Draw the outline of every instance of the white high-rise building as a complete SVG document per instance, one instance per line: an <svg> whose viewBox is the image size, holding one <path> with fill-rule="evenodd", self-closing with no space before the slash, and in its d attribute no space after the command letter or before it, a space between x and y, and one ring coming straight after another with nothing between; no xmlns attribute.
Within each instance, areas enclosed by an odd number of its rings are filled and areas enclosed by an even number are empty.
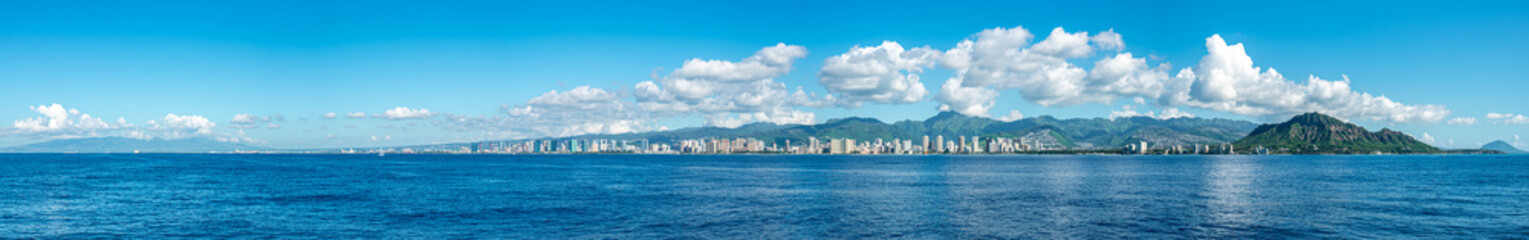
<svg viewBox="0 0 1529 240"><path fill-rule="evenodd" d="M919 150L925 153L928 153L931 149L930 140L928 135L924 135L922 140L923 140L922 144L923 144L921 149Z"/></svg>

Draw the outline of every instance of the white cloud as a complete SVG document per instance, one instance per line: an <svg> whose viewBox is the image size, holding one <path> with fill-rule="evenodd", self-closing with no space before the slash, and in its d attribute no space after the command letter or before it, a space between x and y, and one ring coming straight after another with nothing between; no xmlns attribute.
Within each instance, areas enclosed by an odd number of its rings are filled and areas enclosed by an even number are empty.
<svg viewBox="0 0 1529 240"><path fill-rule="evenodd" d="M1418 139L1419 140L1426 143L1430 144L1434 144L1436 141L1436 139L1428 133L1424 132Z"/></svg>
<svg viewBox="0 0 1529 240"><path fill-rule="evenodd" d="M780 124L802 124L815 122L815 114L796 109L796 107L823 107L838 104L839 99L831 95L821 95L806 92L799 87L793 92L774 78L787 74L792 68L792 63L806 55L806 49L799 46L778 44L758 50L751 56L739 61L693 59L685 61L681 67L660 78L655 71L652 81L644 81L636 84L629 93L612 91L586 86L580 86L565 92L551 91L520 104L502 106L505 115L476 117L446 114L446 119L434 122L450 129L466 131L481 131L485 138L520 138L555 137L590 134L611 134L650 131L665 128L656 124L660 118L698 115L704 117L708 126L738 126L752 122L768 122Z"/></svg>
<svg viewBox="0 0 1529 240"><path fill-rule="evenodd" d="M133 126L120 118L114 123L109 123L99 118L93 117L89 114L82 113L76 109L67 109L60 104L55 103L50 105L30 106L31 110L44 116L17 120L13 122L14 131L18 134L45 136L82 137L87 137L94 135L94 131L101 130L108 130L129 127Z"/></svg>
<svg viewBox="0 0 1529 240"><path fill-rule="evenodd" d="M178 115L171 113L159 119L149 120L146 125L147 129L156 131L157 135L149 135L167 139L176 139L201 136L212 134L212 130L217 124L199 115Z"/></svg>
<svg viewBox="0 0 1529 240"><path fill-rule="evenodd" d="M846 53L826 59L819 75L820 83L832 93L840 94L846 105L857 106L862 102L891 103L911 103L921 101L928 93L918 75L924 68L932 67L941 53L928 47L905 49L899 44L891 41L884 41L881 45L873 47L854 46Z"/></svg>
<svg viewBox="0 0 1529 240"><path fill-rule="evenodd" d="M1076 58L1089 56L1094 50L1089 44L1090 39L1087 32L1068 33L1061 26L1053 29L1046 39L1036 44L1030 49L1041 54L1063 58ZM1111 42L1112 46L1116 46L1123 45L1123 42Z"/></svg>
<svg viewBox="0 0 1529 240"><path fill-rule="evenodd" d="M1228 45L1218 34L1206 39L1207 54L1195 68L1186 68L1172 77L1167 63L1153 65L1129 52L1122 52L1097 59L1090 69L1085 70L1072 62L1092 57L1097 50L1123 50L1124 42L1112 29L1090 37L1087 32L1068 32L1060 28L1054 28L1044 41L1026 47L1034 36L1022 27L986 29L943 53L938 66L957 70L957 77L942 86L941 96L937 97L942 109L962 109L956 106L966 106L970 115L992 108L984 104L986 96L943 96L953 86L999 90L1016 89L1023 99L1045 107L1094 103L1109 104L1120 98L1154 99L1153 105L1160 107L1192 107L1270 119L1280 119L1306 112L1320 112L1345 118L1397 123L1428 123L1443 121L1451 112L1441 105L1408 105L1380 96L1354 91L1346 75L1342 81L1323 80L1312 75L1304 84L1288 80L1275 70L1256 67L1241 44ZM955 94L970 91L951 91Z"/></svg>
<svg viewBox="0 0 1529 240"><path fill-rule="evenodd" d="M230 126L234 128L252 128L259 127L259 124L264 123L268 123L272 121L272 117L263 117L240 113L242 114L236 114L230 122Z"/></svg>
<svg viewBox="0 0 1529 240"><path fill-rule="evenodd" d="M1454 118L1447 121L1447 124L1452 125L1466 125L1464 126L1474 125L1478 123L1477 118L1471 117L1461 117L1459 118Z"/></svg>
<svg viewBox="0 0 1529 240"><path fill-rule="evenodd" d="M591 109L600 107L603 104L618 100L618 96L602 89L594 88L587 86L580 86L563 93L553 90L542 95L531 99L526 104L545 107L549 107L571 109Z"/></svg>
<svg viewBox="0 0 1529 240"><path fill-rule="evenodd" d="M1005 89L1019 89L1021 97L1043 106L1059 105L1068 103L1083 90L1086 71L1066 61L1065 57L1071 57L1083 55L1078 53L1086 48L1077 46L1079 34L1085 36L1081 41L1086 43L1086 33L1070 34L1054 34L1041 42L1046 46L1046 50L1037 50L1024 48L1031 36L1024 28L1017 27L1012 29L997 28L982 31L970 39L960 42L943 57L940 65L957 70L962 87L977 87ZM1037 49L1043 44L1037 44Z"/></svg>
<svg viewBox="0 0 1529 240"><path fill-rule="evenodd" d="M1172 105L1184 105L1270 119L1279 119L1307 112L1320 112L1346 118L1364 119L1394 123L1415 123L1438 122L1449 116L1450 110L1438 105L1407 105L1396 102L1384 96L1377 96L1352 90L1347 76L1341 81L1330 81L1311 76L1305 84L1289 81L1272 68L1265 70L1255 66L1241 43L1228 45L1218 34L1207 38L1206 45L1209 52L1193 71L1193 77L1187 93L1166 101Z"/></svg>
<svg viewBox="0 0 1529 240"><path fill-rule="evenodd" d="M1143 117L1155 118L1164 120L1176 118L1189 117L1196 117L1193 114L1181 111L1176 108L1163 109L1160 113L1155 113L1151 111L1141 112L1137 112L1135 106L1131 105L1123 105L1121 110L1112 110L1109 119L1114 120L1120 118Z"/></svg>
<svg viewBox="0 0 1529 240"><path fill-rule="evenodd" d="M437 114L431 112L427 109L422 108L418 109L414 109L405 107L398 107L387 110L383 113L378 115L380 117L393 120L404 119L423 119L433 117Z"/></svg>
<svg viewBox="0 0 1529 240"><path fill-rule="evenodd" d="M715 119L732 114L746 114L750 116L749 121L769 120L773 122L779 122L775 116L782 115L800 117L804 115L787 113L800 112L794 107L822 107L835 104L839 99L832 96L807 93L800 88L795 92L789 92L787 86L773 79L789 72L794 61L807 55L804 47L782 44L760 49L752 56L736 62L729 61L692 59L687 61L679 68L664 77L655 77L654 81L639 82L634 88L633 96L638 107L656 117L700 115ZM765 118L751 117L763 114Z"/></svg>
<svg viewBox="0 0 1529 240"><path fill-rule="evenodd" d="M1167 109L1163 109L1158 116L1159 119L1187 118L1192 118L1196 116L1192 114L1187 112L1180 111L1178 108L1169 108Z"/></svg>
<svg viewBox="0 0 1529 240"><path fill-rule="evenodd" d="M943 111L951 111L971 116L989 116L989 111L995 104L995 100L998 95L997 91L989 88L979 87L967 87L963 86L962 77L958 76L947 80L942 86L937 99L941 104L938 110Z"/></svg>
<svg viewBox="0 0 1529 240"><path fill-rule="evenodd" d="M685 61L681 67L659 80L667 93L687 101L708 101L749 102L750 98L770 95L777 91L784 93L783 89L775 89L777 84L772 79L790 72L793 61L806 56L806 48L782 43L758 51L752 56L741 61L734 62L721 60L703 60L698 58Z"/></svg>
<svg viewBox="0 0 1529 240"><path fill-rule="evenodd" d="M969 88L981 88L997 90L1017 89L1023 99L1042 106L1060 106L1087 103L1108 103L1120 97L1138 97L1157 98L1164 89L1162 82L1169 77L1162 67L1150 67L1145 59L1135 58L1129 53L1122 53L1097 61L1093 71L1082 69L1069 60L1092 56L1096 49L1119 50L1125 44L1113 30L1090 39L1088 32L1069 33L1061 28L1055 28L1045 40L1027 47L1028 42L1033 36L1024 27L987 29L958 44L943 55L939 66L957 70L959 86ZM978 106L971 103L971 97L949 97L941 96L938 100L947 105ZM964 105L944 100L969 100ZM951 85L949 80L943 87Z"/></svg>
<svg viewBox="0 0 1529 240"><path fill-rule="evenodd" d="M345 115L348 118L364 118L368 115L366 113L362 112L352 112L354 113L349 113Z"/></svg>
<svg viewBox="0 0 1529 240"><path fill-rule="evenodd" d="M338 114L333 112L330 112L323 115L323 117L327 119L334 119L338 117Z"/></svg>
<svg viewBox="0 0 1529 240"><path fill-rule="evenodd" d="M1103 32L1100 32L1090 39L1100 50L1115 50L1117 51L1124 50L1125 44L1120 34L1114 32L1112 28Z"/></svg>
<svg viewBox="0 0 1529 240"><path fill-rule="evenodd" d="M725 114L718 114L707 116L705 125L710 126L728 128L735 128L749 123L758 122L766 122L783 125L792 124L799 124L803 125L816 123L815 113L796 110L790 111L766 112L733 115Z"/></svg>
<svg viewBox="0 0 1529 240"><path fill-rule="evenodd" d="M655 129L653 117L634 103L620 98L619 94L597 88L582 86L566 91L550 91L517 106L501 105L504 115L498 116L481 116L475 117L447 114L444 120L436 121L437 125L460 131L483 131L488 135L513 138L556 137L591 134L615 134L648 131Z"/></svg>
<svg viewBox="0 0 1529 240"><path fill-rule="evenodd" d="M177 139L195 137L206 137L217 141L234 142L260 142L243 135L242 131L232 134L214 132L216 124L204 117L197 115L187 115L167 114L161 118L149 120L141 127L128 123L124 118L119 118L114 122L107 122L75 109L67 109L57 103L52 105L32 106L32 110L44 116L18 120L13 123L13 127L0 129L0 135L18 136L39 139L56 139L106 137L122 137L144 139ZM273 121L278 117L259 118L267 121Z"/></svg>
<svg viewBox="0 0 1529 240"><path fill-rule="evenodd" d="M1001 116L998 120L1006 122L1011 122L1023 119L1024 116L1020 111L1016 110L1011 110L1007 115Z"/></svg>
<svg viewBox="0 0 1529 240"><path fill-rule="evenodd" d="M1499 122L1503 124L1529 124L1529 116L1507 113L1488 113L1486 117L1488 119L1496 120L1500 120Z"/></svg>

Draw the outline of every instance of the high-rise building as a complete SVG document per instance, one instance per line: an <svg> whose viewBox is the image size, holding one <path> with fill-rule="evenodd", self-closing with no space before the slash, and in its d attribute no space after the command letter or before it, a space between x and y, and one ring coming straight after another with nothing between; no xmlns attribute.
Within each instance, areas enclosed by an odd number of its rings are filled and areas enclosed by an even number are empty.
<svg viewBox="0 0 1529 240"><path fill-rule="evenodd" d="M965 136L959 136L959 141L957 147L952 151L957 152L967 152L967 137Z"/></svg>
<svg viewBox="0 0 1529 240"><path fill-rule="evenodd" d="M931 149L930 140L928 135L924 135L922 140L922 148L919 150L925 153L929 153Z"/></svg>
<svg viewBox="0 0 1529 240"><path fill-rule="evenodd" d="M936 136L935 147L935 152L938 153L944 153L945 149L943 135L938 135Z"/></svg>
<svg viewBox="0 0 1529 240"><path fill-rule="evenodd" d="M971 152L983 152L983 146L980 141L980 137L976 136L972 136L972 148Z"/></svg>

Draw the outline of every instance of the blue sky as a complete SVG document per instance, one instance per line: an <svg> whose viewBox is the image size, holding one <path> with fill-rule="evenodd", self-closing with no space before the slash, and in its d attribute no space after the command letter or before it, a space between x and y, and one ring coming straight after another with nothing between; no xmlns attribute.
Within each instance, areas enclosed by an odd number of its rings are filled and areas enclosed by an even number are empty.
<svg viewBox="0 0 1529 240"><path fill-rule="evenodd" d="M0 97L0 121L15 121L0 130L0 147L61 138L98 136L175 137L207 136L280 147L382 146L738 124L751 121L814 122L849 116L875 117L887 121L928 118L946 104L979 103L971 113L1001 118L1016 110L1024 116L1108 117L1128 106L1135 112L1164 111L1266 122L1300 111L1326 111L1374 129L1388 127L1426 138L1443 147L1473 147L1498 138L1526 146L1516 136L1529 134L1528 103L1529 71L1529 6L1519 2L1177 2L1173 3L1093 2L909 2L843 3L818 1L750 3L674 2L615 2L521 3L487 2L367 2L237 1L133 2L0 2ZM825 67L827 60L858 48L884 47L887 40L908 51L927 46L931 53L887 74L859 76L885 83L916 74L926 93L910 99L878 100L829 87ZM961 41L999 41L982 33L1011 33L1018 28L1033 36L1016 50L1037 53L1056 27L1093 37L1115 32L1125 44L1118 49L1096 38L1069 47L1087 49L1083 55L997 58L952 67L951 57ZM1094 87L1098 62L1125 53L1149 66L1132 72L1161 83L1208 83L1177 90L1128 91ZM1229 46L1241 43L1257 72L1218 79L1207 76L1208 42L1214 34ZM1081 95L1051 95L1036 88L1066 80L1016 77L1046 71L971 67L1033 64L1083 71ZM639 86L649 80L664 94L683 95L686 83L713 81L714 91L693 98L641 99ZM996 92L987 106L964 95L942 100L942 85L952 78L966 78L964 86ZM794 93L799 87L814 103L794 103L768 95L766 103L737 107L736 94ZM1318 101L1308 76L1348 85L1341 97ZM722 72L708 60L741 66L761 62L762 72ZM1255 96L1255 83L1270 84L1287 95ZM786 62L748 59L768 53L789 56ZM1236 96L1191 89L1214 89L1218 80ZM62 122L46 115L56 102L64 111ZM1279 100L1290 94L1308 96L1293 106ZM1272 80L1261 75L1273 67L1282 77ZM975 77L981 71L1010 74L991 78ZM1233 66L1241 54L1227 53ZM1177 92L1190 97L1168 101ZM1185 68L1197 76L1182 79ZM346 118L357 111L367 117Z"/></svg>

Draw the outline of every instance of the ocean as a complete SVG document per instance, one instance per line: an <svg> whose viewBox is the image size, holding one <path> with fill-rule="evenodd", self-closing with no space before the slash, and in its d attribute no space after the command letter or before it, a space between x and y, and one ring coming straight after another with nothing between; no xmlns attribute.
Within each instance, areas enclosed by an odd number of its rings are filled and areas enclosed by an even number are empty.
<svg viewBox="0 0 1529 240"><path fill-rule="evenodd" d="M884 238L948 239L991 238L1275 238L1529 238L1529 155L1311 156L845 156L709 155L282 155L162 154L0 154L0 238L390 238L599 239L697 238L797 239Z"/></svg>

